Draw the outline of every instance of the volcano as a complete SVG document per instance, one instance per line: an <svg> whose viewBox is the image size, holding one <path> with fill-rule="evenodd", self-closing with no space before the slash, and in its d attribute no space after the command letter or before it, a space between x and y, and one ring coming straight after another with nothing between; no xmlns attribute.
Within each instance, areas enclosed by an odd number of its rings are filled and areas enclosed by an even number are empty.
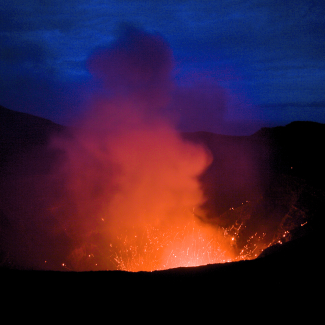
<svg viewBox="0 0 325 325"><path fill-rule="evenodd" d="M97 233L91 233L83 244L81 238L68 231L61 219L56 217L63 208L54 204L63 194L62 180L53 172L64 158L64 152L49 145L53 136L72 137L69 129L45 119L0 107L1 124L0 203L0 265L3 274L19 274L25 279L42 271L55 271L42 273L49 281L52 277L67 279L73 276L84 281L96 281L104 278L109 282L123 282L129 285L155 283L195 283L199 286L203 283L218 287L246 288L249 284L257 289L261 283L270 290L273 285L294 287L300 283L306 287L318 280L317 276L321 244L316 234L322 213L325 195L322 144L325 134L325 126L319 123L307 122L294 122L289 125L263 129L250 136L227 136L208 132L182 133L182 139L206 147L212 155L212 161L198 178L206 200L200 208L207 212L204 222L213 225L218 225L234 243L230 246L237 257L220 263L209 263L205 266L178 265L174 268L150 272L132 272L116 267L116 255L110 255L111 262L104 264L105 254L112 250L100 251L108 242ZM194 211L193 215L200 219L200 215ZM185 242L184 250L190 245ZM223 286L219 281L222 277Z"/></svg>

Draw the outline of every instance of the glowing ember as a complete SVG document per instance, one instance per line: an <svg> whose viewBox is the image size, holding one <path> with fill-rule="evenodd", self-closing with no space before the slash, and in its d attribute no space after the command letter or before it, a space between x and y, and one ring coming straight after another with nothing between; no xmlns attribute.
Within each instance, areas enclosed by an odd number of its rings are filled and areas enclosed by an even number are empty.
<svg viewBox="0 0 325 325"><path fill-rule="evenodd" d="M232 240L229 236L225 236L222 231L204 224L192 217L189 223L171 228L165 227L163 229L147 226L145 230L141 233L124 230L122 235L118 237L119 243L112 245L114 252L114 258L118 269L129 271L149 271L181 267L185 267L202 265L214 263L221 263L233 260L235 256L232 247Z"/></svg>
<svg viewBox="0 0 325 325"><path fill-rule="evenodd" d="M116 264L116 269L133 272L140 271L150 271L167 269L181 267L187 267L244 260L248 260L256 258L264 249L277 243L276 239L269 243L265 242L266 233L256 233L248 237L245 245L239 249L236 244L242 224L236 224L226 229L218 227L214 225L204 223L193 215L187 223L173 227L158 228L147 225L143 231L134 228L121 230L121 235L118 236L116 244L111 244L111 255ZM283 235L283 238L290 232L286 231Z"/></svg>

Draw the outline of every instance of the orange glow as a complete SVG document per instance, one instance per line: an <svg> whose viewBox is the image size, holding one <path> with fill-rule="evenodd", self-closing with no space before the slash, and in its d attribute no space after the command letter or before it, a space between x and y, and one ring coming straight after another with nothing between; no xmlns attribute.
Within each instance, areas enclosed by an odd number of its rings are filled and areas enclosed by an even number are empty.
<svg viewBox="0 0 325 325"><path fill-rule="evenodd" d="M149 271L166 269L180 267L186 267L228 262L234 260L235 256L231 244L231 239L224 235L222 231L209 225L204 224L192 216L188 222L163 229L148 226L140 232L135 232L124 230L123 235L119 236L117 244L112 246L114 249L114 259L118 269L128 271Z"/></svg>
<svg viewBox="0 0 325 325"><path fill-rule="evenodd" d="M64 193L55 204L52 210L65 234L71 240L69 257L61 267L77 270L117 269L131 271L146 271L224 262L251 257L256 248L252 243L256 236L241 251L236 253L236 241L241 224L228 230L204 222L207 211L199 211L206 201L199 178L212 162L212 155L204 145L187 141L177 130L175 116L170 120L165 113L173 94L174 85L171 81L173 61L169 47L157 36L132 30L130 35L118 41L112 48L94 54L89 61L90 71L101 80L108 91L106 95L99 93L90 100L89 108L68 137L53 138L53 146L65 153L55 178L61 180Z"/></svg>
<svg viewBox="0 0 325 325"><path fill-rule="evenodd" d="M62 207L66 207L68 214L57 215L67 233L77 244L70 256L70 263L61 265L66 269L81 270L116 269L130 271L149 271L227 262L255 258L263 248L259 242L265 235L256 233L247 239L247 244L238 252L236 244L243 222L239 221L227 230L205 220L205 211L200 209L205 200L198 177L211 163L211 156L205 147L183 140L175 130L162 120L149 126L140 119L132 127L116 131L108 136L94 129L76 135L79 143L66 143L67 160L63 170L67 191Z"/></svg>

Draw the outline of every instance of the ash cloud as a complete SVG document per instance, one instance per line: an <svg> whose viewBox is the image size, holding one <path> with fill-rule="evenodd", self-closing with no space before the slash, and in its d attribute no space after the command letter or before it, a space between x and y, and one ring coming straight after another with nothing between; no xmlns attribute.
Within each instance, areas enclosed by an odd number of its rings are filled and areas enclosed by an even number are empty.
<svg viewBox="0 0 325 325"><path fill-rule="evenodd" d="M86 255L85 251L97 249L100 245L110 248L123 229L144 232L148 224L155 227L178 227L193 215L193 208L197 212L205 200L198 178L211 162L211 156L206 148L183 139L172 122L168 120L163 112L171 99L173 58L170 48L160 36L146 33L127 25L118 39L111 47L99 50L92 54L88 61L88 66L91 73L102 82L104 91L94 94L87 111L74 127L70 137L53 139L52 145L64 152L64 160L59 168L58 179L63 180L64 196L57 204L56 217L70 237L74 238L75 245L70 256L70 261L76 269L84 268L81 261ZM204 217L202 210L199 216Z"/></svg>
<svg viewBox="0 0 325 325"><path fill-rule="evenodd" d="M115 43L110 48L96 50L88 60L88 68L91 73L102 81L106 90L108 89L112 92L114 96L132 96L134 100L141 103L142 108L155 109L165 105L172 85L171 78L171 72L174 64L171 50L163 38L158 34L152 35L127 24L123 24L120 29L119 37Z"/></svg>

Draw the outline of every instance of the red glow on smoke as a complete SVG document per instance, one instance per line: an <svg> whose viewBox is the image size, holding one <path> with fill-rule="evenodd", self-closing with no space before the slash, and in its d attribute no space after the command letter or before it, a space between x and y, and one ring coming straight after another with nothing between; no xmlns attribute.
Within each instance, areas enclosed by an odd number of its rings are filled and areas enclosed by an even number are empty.
<svg viewBox="0 0 325 325"><path fill-rule="evenodd" d="M173 87L170 77L173 61L169 47L158 35L152 35L130 28L111 48L97 52L89 60L90 71L102 81L107 92L106 96L95 96L89 110L68 138L54 139L54 145L64 151L65 157L59 172L59 178L63 180L65 195L57 204L56 217L74 243L67 265L75 270L113 268L131 271L164 269L182 266L192 266L230 261L236 258L233 249L233 237L225 233L224 229L204 223L206 212L200 209L205 200L198 177L211 164L211 155L205 147L184 140L170 121L161 112L170 99L170 91ZM92 259L99 261L90 263Z"/></svg>

